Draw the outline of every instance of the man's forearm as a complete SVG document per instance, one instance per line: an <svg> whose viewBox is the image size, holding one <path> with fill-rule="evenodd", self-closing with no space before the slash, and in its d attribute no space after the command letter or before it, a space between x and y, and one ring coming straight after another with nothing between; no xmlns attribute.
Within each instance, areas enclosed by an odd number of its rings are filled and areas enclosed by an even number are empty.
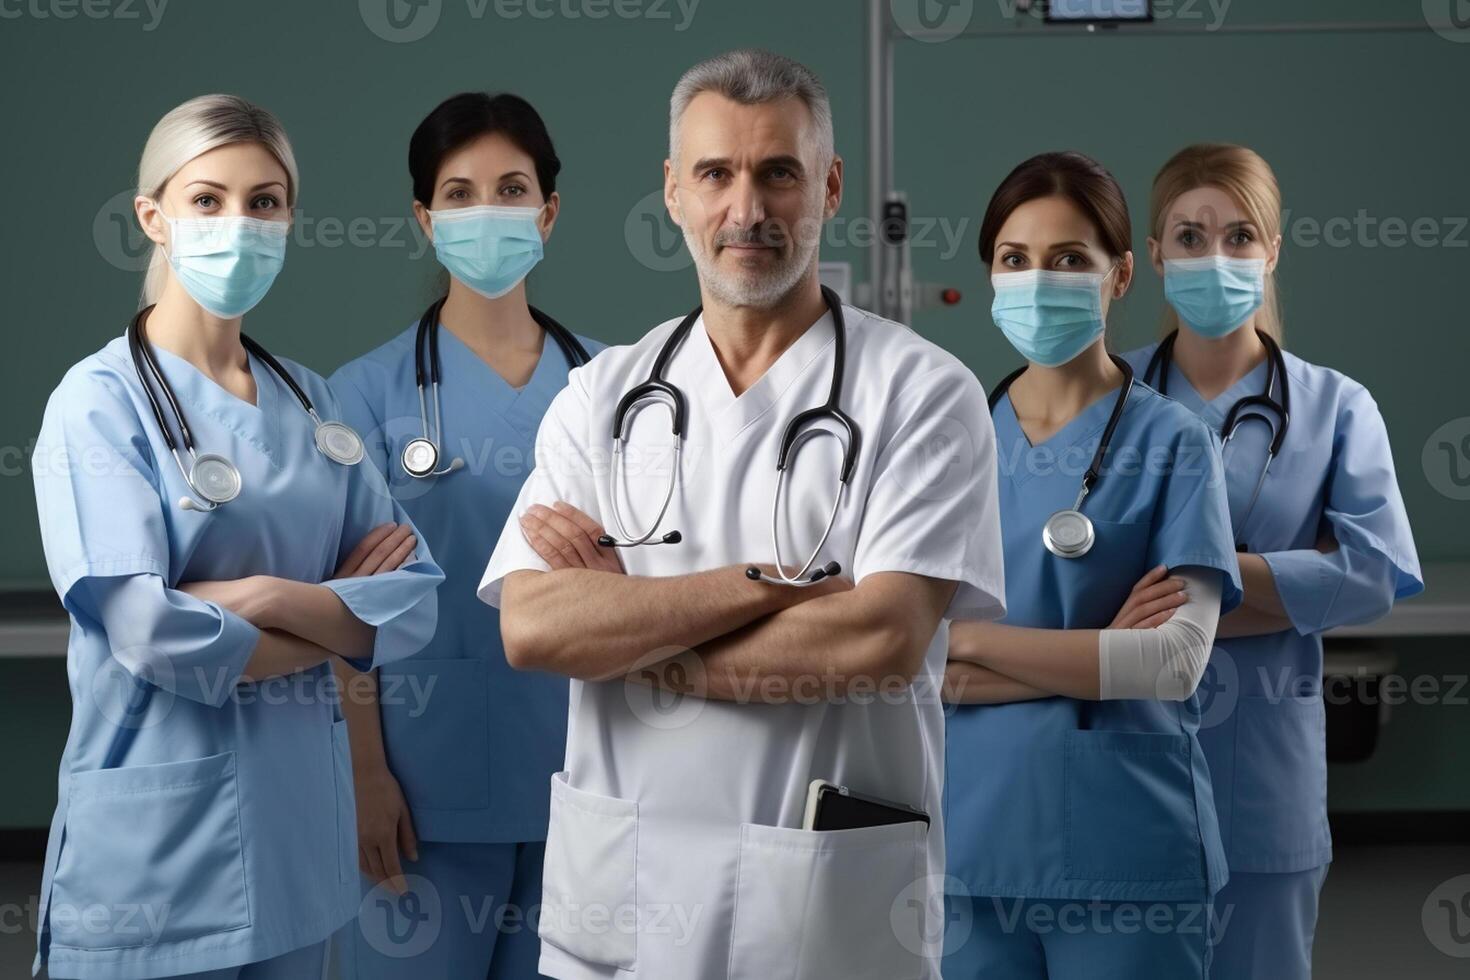
<svg viewBox="0 0 1470 980"><path fill-rule="evenodd" d="M646 578L570 567L549 572L521 571L508 575L503 583L501 626L507 658L516 668L545 670L584 680L607 680L700 646L780 610L847 586L841 582L823 583L808 589L783 588L747 579L743 564L685 575Z"/></svg>
<svg viewBox="0 0 1470 980"><path fill-rule="evenodd" d="M769 615L708 642L632 672L629 679L713 700L769 704L817 702L902 694L918 675L943 612L955 590L955 583L901 573L881 573L867 578L862 587L819 597Z"/></svg>
<svg viewBox="0 0 1470 980"><path fill-rule="evenodd" d="M955 590L955 583L887 572L864 581L864 587L818 598L774 613L699 647L706 698L779 703L796 700L805 703L905 689L918 673L941 616Z"/></svg>

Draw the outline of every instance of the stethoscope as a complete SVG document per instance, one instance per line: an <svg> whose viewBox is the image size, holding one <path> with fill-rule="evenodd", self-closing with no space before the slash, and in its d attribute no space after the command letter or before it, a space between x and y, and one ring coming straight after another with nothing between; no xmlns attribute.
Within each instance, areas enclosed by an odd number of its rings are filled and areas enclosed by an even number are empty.
<svg viewBox="0 0 1470 980"><path fill-rule="evenodd" d="M1265 462L1244 514L1236 524L1237 551L1249 550L1240 537L1258 499L1271 466L1283 445L1289 424L1290 392L1284 357L1278 343L1268 334L1258 329L1257 334L1268 351L1267 375L1262 393L1238 399L1227 412L1220 431L1222 460L1226 448L1236 433L1240 423L1251 418L1260 419L1272 427L1273 435L1268 447ZM1158 377L1157 392L1166 395L1173 347L1178 334L1177 329L1161 340L1148 365L1143 379L1147 384L1157 371ZM1280 380L1280 400L1273 396L1278 375Z"/></svg>
<svg viewBox="0 0 1470 980"><path fill-rule="evenodd" d="M771 517L772 542L777 577L769 576L753 565L745 573L750 580L805 587L842 572L840 563L832 561L813 571L812 567L830 534L856 462L861 442L860 427L839 406L845 363L845 321L840 298L825 285L820 289L834 320L835 344L829 396L823 404L800 412L789 421L783 433L776 462L777 478ZM646 544L677 544L683 539L679 530L671 530L652 540L669 509L678 475L682 443L685 435L686 401L682 391L663 376L668 364L703 311L698 306L681 321L658 353L647 380L627 391L616 406L612 429L614 443L609 503L621 540L605 534L597 540L602 547L630 547ZM814 550L794 576L786 574L778 534L781 493L797 440L830 430L809 428L812 422L828 419L835 421L846 433L838 488L823 532ZM631 409L650 400L669 406L674 440L670 478L660 510L646 531L640 534L627 531L617 496L625 464L624 453L625 421Z"/></svg>
<svg viewBox="0 0 1470 980"><path fill-rule="evenodd" d="M198 453L192 434L175 394L162 372L146 339L144 322L154 306L149 306L138 312L129 325L127 337L135 369L166 443L191 493L176 502L181 509L210 511L238 497L243 481L238 469L228 457L218 453ZM344 423L322 421L309 397L279 362L257 342L242 333L241 343L289 387L315 425L314 437L317 448L324 456L342 465L355 465L364 458L364 445L358 434ZM190 458L190 465L185 467L172 431L166 420L159 400L148 380L150 375L170 406L184 447Z"/></svg>
<svg viewBox="0 0 1470 980"><path fill-rule="evenodd" d="M445 475L463 467L464 459L455 457L446 468L439 469L443 432L440 394L441 366L438 342L440 314L446 300L446 296L431 304L420 319L415 340L415 378L421 414L422 435L411 440L405 446L401 455L402 466L410 476L421 479ZM572 333L552 318L533 307L529 307L532 317L558 345L573 369L591 360L591 356ZM432 391L434 421L431 434L426 395L426 384ZM425 360L426 348L428 367L426 372Z"/></svg>
<svg viewBox="0 0 1470 980"><path fill-rule="evenodd" d="M1099 478L1103 462L1133 386L1134 373L1130 365L1117 355L1108 355L1122 373L1124 378L1097 448L1083 477L1079 493L1072 508L1054 512L1043 525L1042 540L1047 550L1057 557L1072 559L1086 555L1095 544L1095 532L1092 521L1079 509ZM991 411L1016 379L1027 370L1029 365L1020 368L1004 378L989 395L988 402Z"/></svg>

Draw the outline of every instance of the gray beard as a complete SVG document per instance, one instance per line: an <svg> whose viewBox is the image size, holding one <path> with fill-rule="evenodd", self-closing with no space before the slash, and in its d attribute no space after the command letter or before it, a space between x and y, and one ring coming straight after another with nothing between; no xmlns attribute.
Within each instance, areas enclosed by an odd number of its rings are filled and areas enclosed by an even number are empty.
<svg viewBox="0 0 1470 980"><path fill-rule="evenodd" d="M694 260L701 286L722 305L763 310L773 308L781 303L815 266L821 235L813 236L809 241L795 240L792 255L767 273L753 274L741 271L731 275L717 268L712 253L686 229L684 233L685 242Z"/></svg>

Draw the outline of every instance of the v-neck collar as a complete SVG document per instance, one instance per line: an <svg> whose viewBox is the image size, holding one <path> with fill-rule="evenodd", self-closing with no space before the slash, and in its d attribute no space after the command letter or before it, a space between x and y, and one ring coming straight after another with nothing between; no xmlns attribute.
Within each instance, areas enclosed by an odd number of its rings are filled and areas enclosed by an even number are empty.
<svg viewBox="0 0 1470 980"><path fill-rule="evenodd" d="M256 388L256 402L252 404L224 388L185 358L155 345L151 349L158 354L159 368L186 412L186 416L204 415L231 431L266 457L276 469L281 468L278 450L280 421L279 401L284 384L267 365L247 350L247 360ZM220 452L222 447L210 447L206 436L193 424L197 453Z"/></svg>
<svg viewBox="0 0 1470 980"><path fill-rule="evenodd" d="M520 387L513 387L498 372L446 326L441 323L438 328L444 376L442 382L446 387L453 384L467 384L476 392L475 404L498 414L524 437L533 438L551 401L564 384L570 365L561 347L549 333L544 333L540 355L529 379Z"/></svg>
<svg viewBox="0 0 1470 980"><path fill-rule="evenodd" d="M711 423L722 440L729 441L766 413L791 385L812 363L834 345L835 327L832 311L828 310L793 341L754 383L738 396L733 391L705 327L703 314L698 318L683 346L688 349L688 372L692 393L709 415Z"/></svg>
<svg viewBox="0 0 1470 980"><path fill-rule="evenodd" d="M1171 361L1168 394L1217 427L1222 423L1231 406L1241 398L1261 393L1270 361L1269 356L1212 399L1207 400L1200 394L1177 364Z"/></svg>
<svg viewBox="0 0 1470 980"><path fill-rule="evenodd" d="M1024 464L1023 457L1034 452L1046 452L1054 459L1058 459L1075 447L1090 441L1104 430L1122 388L1114 388L1104 393L1076 414L1047 439L1033 445L1027 436L1016 414L1009 391L997 402L992 418L999 431L1007 435L1007 444L1001 448L1012 480L1017 486L1026 482L1041 468Z"/></svg>

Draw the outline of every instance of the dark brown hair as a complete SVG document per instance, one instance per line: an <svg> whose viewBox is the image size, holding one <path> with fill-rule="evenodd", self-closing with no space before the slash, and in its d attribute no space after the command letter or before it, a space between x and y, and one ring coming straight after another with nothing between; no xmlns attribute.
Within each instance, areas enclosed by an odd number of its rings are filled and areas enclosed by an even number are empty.
<svg viewBox="0 0 1470 980"><path fill-rule="evenodd" d="M979 255L987 266L992 263L996 239L1004 223L1017 208L1033 200L1054 196L1066 198L1086 215L1098 231L1103 247L1116 259L1131 251L1131 224L1124 194L1114 177L1094 159L1074 151L1040 153L1018 165L1002 182L990 200L980 229Z"/></svg>

